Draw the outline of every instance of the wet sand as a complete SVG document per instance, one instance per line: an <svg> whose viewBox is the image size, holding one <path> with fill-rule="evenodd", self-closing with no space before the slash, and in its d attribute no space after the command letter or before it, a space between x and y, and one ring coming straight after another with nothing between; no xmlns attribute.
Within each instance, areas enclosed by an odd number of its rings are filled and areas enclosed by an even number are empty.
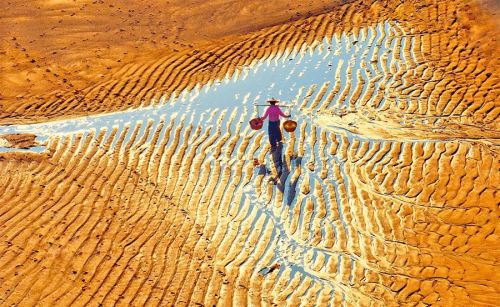
<svg viewBox="0 0 500 307"><path fill-rule="evenodd" d="M33 115L32 121L45 120L44 116L55 117L70 115L76 111L67 110L56 114L32 106L61 97L79 98L86 95L91 88L99 87L117 73L124 70L130 72L159 58L170 57L200 48L216 40L230 41L239 35L249 33L264 28L323 13L332 9L339 1L315 0L301 3L285 0L274 1L270 4L261 0L251 2L222 0L202 1L125 1L106 0L92 1L88 0L68 1L61 0L33 1L28 4L24 1L14 0L1 3L0 24L2 39L0 47L0 68L2 72L0 95L0 110L4 111L2 122ZM97 102L85 99L80 104L93 104ZM129 97L115 97L121 104ZM61 105L75 103L58 101ZM80 109L79 115L87 112ZM110 107L107 111L112 111L116 108Z"/></svg>
<svg viewBox="0 0 500 307"><path fill-rule="evenodd" d="M0 135L0 146L5 147L25 149L32 147L37 145L36 139L36 135L32 134L8 134L4 135Z"/></svg>
<svg viewBox="0 0 500 307"><path fill-rule="evenodd" d="M89 39L88 46L85 39L68 34L70 41L76 39L78 43L61 41L62 49L68 49L68 45L75 45L76 50L58 55L57 51L43 64L29 63L32 67L19 67L19 62L27 63L27 56L20 57L18 43L12 42L4 53L15 52L4 63L14 65L3 74L4 89L13 93L2 93L0 122L7 124L44 121L48 119L63 118L121 110L157 102L161 98L194 86L207 83L210 79L223 77L259 58L272 56L280 50L311 43L329 32L350 31L360 27L392 19L400 21L403 26L418 31L419 42L425 50L421 59L432 62L434 67L457 65L455 56L465 57L456 42L468 42L476 44L471 50L476 58L485 55L486 63L481 62L488 71L494 67L489 61L496 62L493 54L498 48L498 41L488 37L498 37L498 32L490 10L475 5L463 4L458 6L456 13L449 12L454 18L437 22L431 21L433 6L424 4L417 5L384 3L386 4L355 3L340 5L328 13L288 23L282 20L279 25L246 35L225 37L221 40L202 41L198 44L190 42L204 36L195 31L187 36L182 48L172 47L181 41L161 40L166 47L153 48L139 41L133 47L121 45L123 40L115 41L118 36L106 31L103 38L109 48L116 45L122 55L112 52L106 57L94 49L102 49L101 43ZM445 84L452 80L464 86L474 86L467 74L467 70L453 72L459 76L446 74L438 77ZM66 75L62 73L49 74L46 69L52 70L53 62L58 70L75 64L74 69ZM44 49L53 44L54 39L40 40L38 49ZM30 84L24 83L18 75L28 74L37 81ZM454 36L444 45L440 44L441 37ZM86 61L100 62L97 66L87 66ZM447 4L437 10L450 11ZM422 86L423 80L412 80L418 85ZM240 32L256 30L254 28L246 28ZM229 33L221 31L215 38ZM138 28L136 33L148 32ZM127 33L126 37L138 39ZM485 84L490 85L495 76ZM208 26L199 29L212 29ZM473 92L480 95L481 90ZM91 19L87 23L96 23ZM262 20L262 26L268 24ZM25 88L20 92L15 89ZM111 64L109 58L116 62Z"/></svg>
<svg viewBox="0 0 500 307"><path fill-rule="evenodd" d="M137 53L121 66L113 66L104 78L88 80L79 100L73 92L53 85L60 97L49 94L41 101L18 99L3 106L2 123L40 123L36 125L0 126L2 134L22 133L45 137L43 152L0 152L0 303L27 305L112 305L298 305L399 306L404 305L495 306L500 298L498 211L500 185L498 71L496 13L495 2L465 3L460 1L404 3L355 1L329 9L316 7L312 17L284 14L270 20L255 20L251 27L224 25L224 18L213 29L200 28L208 37L203 42L163 53L163 47L153 56ZM270 156L270 147L264 130L252 131L247 121L258 114L252 102L260 102L274 93L288 103L299 128L292 134L284 133L284 170L279 176ZM255 8L243 5L241 14L250 20ZM225 13L223 2L212 2ZM207 8L199 3L197 9L206 13Z"/></svg>

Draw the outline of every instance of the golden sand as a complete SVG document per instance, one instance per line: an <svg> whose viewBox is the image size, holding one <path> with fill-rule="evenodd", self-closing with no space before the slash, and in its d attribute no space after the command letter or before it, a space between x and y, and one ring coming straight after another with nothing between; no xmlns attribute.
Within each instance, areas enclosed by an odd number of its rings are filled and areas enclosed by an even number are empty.
<svg viewBox="0 0 500 307"><path fill-rule="evenodd" d="M8 134L6 135L0 135L0 146L14 148L24 148L24 149L32 147L37 145L36 139L36 135L32 134Z"/></svg>
<svg viewBox="0 0 500 307"><path fill-rule="evenodd" d="M137 19L148 24L140 28L124 28L120 37L119 19L139 12L131 4L117 13L118 4L105 2L74 2L56 1L39 3L42 16L65 14L60 29L44 23L36 30L67 38L58 48L74 39L76 46L33 65L20 61L16 70L9 67L27 51L7 47L1 56L14 58L4 66L1 123L39 122L137 108L159 103L159 99L232 74L260 59L270 59L287 49L317 44L315 40L347 33L359 37L386 21L397 22L394 32L386 33L394 43L392 58L405 57L405 65L387 65L389 55L376 45L376 57L360 63L361 68L380 60L366 80L346 61L347 84L341 85L339 69L330 81L307 88L297 105L304 117L314 114L316 120L300 121L294 134L287 135L284 172L273 185L258 164L270 156L266 135L245 128L248 113L219 112L202 119L214 124L203 126L188 117L175 117L89 132L50 137L44 153L4 153L0 154L0 303L26 305L265 305L421 306L496 306L500 299L499 250L500 161L498 157L499 115L498 31L495 2L440 1L357 1L329 6L320 1L300 6L284 0L273 4L215 1L211 4L175 2L164 9L171 18L163 21L157 7L143 7ZM88 12L79 18L112 30L79 36L64 25L74 12ZM35 9L11 1L9 16L28 29L35 28L27 12ZM143 39L159 43L140 48L138 42L145 31L157 31ZM88 56L106 44L116 45L101 56ZM96 5L117 15L105 20ZM11 44L30 38L29 30ZM169 36L178 34L179 49ZM263 12L274 12L259 19ZM169 33L163 41L160 33Z"/></svg>

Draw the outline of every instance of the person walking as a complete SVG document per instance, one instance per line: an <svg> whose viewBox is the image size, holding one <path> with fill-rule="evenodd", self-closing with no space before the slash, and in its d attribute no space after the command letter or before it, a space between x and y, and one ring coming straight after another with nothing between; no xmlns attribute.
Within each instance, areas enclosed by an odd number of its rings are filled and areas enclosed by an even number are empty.
<svg viewBox="0 0 500 307"><path fill-rule="evenodd" d="M277 166L282 167L282 158L281 160L282 152L282 136L280 126L280 117L288 118L292 115L285 115L277 104L279 101L273 98L267 101L270 105L266 110L264 115L259 119L264 120L269 117L268 128L269 141L271 146L271 152L273 155L273 160Z"/></svg>

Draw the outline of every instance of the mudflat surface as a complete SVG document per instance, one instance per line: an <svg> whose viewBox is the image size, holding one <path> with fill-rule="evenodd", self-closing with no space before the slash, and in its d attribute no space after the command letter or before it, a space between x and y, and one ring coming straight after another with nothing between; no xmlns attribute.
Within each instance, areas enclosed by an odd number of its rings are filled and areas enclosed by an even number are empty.
<svg viewBox="0 0 500 307"><path fill-rule="evenodd" d="M54 54L52 64L20 63L17 69L5 71L0 130L0 303L26 305L211 305L400 306L495 306L499 300L499 205L500 201L498 32L497 5L494 1L356 1L330 4L278 1L271 4L244 1L174 2L163 8L153 4L59 1L26 7L10 1L8 19L18 15L19 35L10 45L48 27L48 21L35 28L27 12L65 16L61 27L47 32L70 41L73 27L63 25L77 9L84 12L98 34L74 41L76 47ZM247 122L263 112L253 105L273 96L282 100L299 125L293 134L284 132L283 167L280 171L273 161L265 129L252 131ZM38 72L64 68L68 60L80 68L67 76L79 90L47 78L38 89L15 76L24 73L44 79ZM116 27L127 14L140 14L144 27ZM113 46L101 56L87 56L108 43ZM156 39L161 28L177 38ZM10 46L3 55L16 59ZM144 48L134 48L145 34ZM48 41L33 42L41 50ZM36 147L18 145L36 142ZM83 66L93 62L95 70Z"/></svg>
<svg viewBox="0 0 500 307"><path fill-rule="evenodd" d="M29 1L12 0L0 3L0 24L2 40L0 47L1 78L0 105L8 111L12 105L18 106L67 94L78 96L82 91L99 83L128 64L136 64L184 50L224 37L248 33L269 26L280 24L325 12L335 7L338 1L313 0L302 3L287 0L267 1L244 1L224 0L202 1L142 1L89 0L67 1L63 0ZM21 108L19 116L25 112Z"/></svg>

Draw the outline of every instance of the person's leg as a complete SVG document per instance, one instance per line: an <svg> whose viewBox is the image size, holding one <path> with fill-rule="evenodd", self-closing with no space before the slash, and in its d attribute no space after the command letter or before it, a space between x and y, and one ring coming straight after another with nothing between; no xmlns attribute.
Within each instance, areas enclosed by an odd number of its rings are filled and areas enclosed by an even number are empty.
<svg viewBox="0 0 500 307"><path fill-rule="evenodd" d="M279 132L279 127L276 122L269 122L269 127L268 131L269 135L269 140L271 147L272 150L274 150L278 141L279 137L280 136L276 133Z"/></svg>
<svg viewBox="0 0 500 307"><path fill-rule="evenodd" d="M275 152L276 156L276 162L275 162L279 169L278 171L281 172L281 169L283 165L283 160L282 156L283 146L282 142L278 142L276 148Z"/></svg>
<svg viewBox="0 0 500 307"><path fill-rule="evenodd" d="M276 146L277 139L274 133L275 132L271 132L269 139L271 140L269 140L270 142L271 148L273 151Z"/></svg>
<svg viewBox="0 0 500 307"><path fill-rule="evenodd" d="M278 122L269 122L269 134L271 146L271 151L274 164L278 167L280 167L282 163L282 142L281 144L282 137L280 129L280 123Z"/></svg>
<svg viewBox="0 0 500 307"><path fill-rule="evenodd" d="M277 151L276 149L279 159L279 163L278 163L281 168L282 164L282 151L283 147L282 136L281 130L278 125L278 129L277 134L278 132L277 139Z"/></svg>

